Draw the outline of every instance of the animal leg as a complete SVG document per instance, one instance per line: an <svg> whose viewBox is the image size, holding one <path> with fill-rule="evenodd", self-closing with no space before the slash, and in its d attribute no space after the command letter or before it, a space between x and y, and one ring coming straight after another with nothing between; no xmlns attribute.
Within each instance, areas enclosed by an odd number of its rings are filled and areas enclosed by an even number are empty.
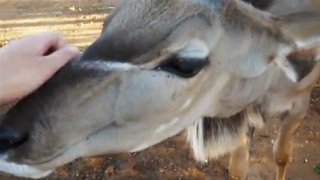
<svg viewBox="0 0 320 180"><path fill-rule="evenodd" d="M278 137L277 138L274 148L274 159L276 163L277 167L277 180L284 180L287 167L289 161L292 153L293 141L295 131L297 130L303 118L299 118L293 119L289 118L284 120L287 122L283 122L281 125Z"/></svg>
<svg viewBox="0 0 320 180"><path fill-rule="evenodd" d="M244 133L241 138L241 142L240 146L231 153L229 164L229 179L232 180L242 180L246 179L247 174L249 165L249 152L248 139L246 134Z"/></svg>
<svg viewBox="0 0 320 180"><path fill-rule="evenodd" d="M296 109L292 110L293 113L289 113L282 118L282 120L278 136L274 146L273 152L274 156L274 162L275 160L277 166L276 179L279 180L284 180L287 168L287 166L292 154L293 143L294 138L294 134L300 125L305 115L308 106L309 98L304 98L302 104L301 102L295 103Z"/></svg>

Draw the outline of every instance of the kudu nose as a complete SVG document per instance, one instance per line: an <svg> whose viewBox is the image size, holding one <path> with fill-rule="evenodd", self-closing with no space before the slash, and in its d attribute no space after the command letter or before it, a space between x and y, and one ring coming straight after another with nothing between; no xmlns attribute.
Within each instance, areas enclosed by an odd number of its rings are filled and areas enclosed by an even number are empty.
<svg viewBox="0 0 320 180"><path fill-rule="evenodd" d="M23 143L27 140L27 136L26 134L22 134L14 131L14 130L8 128L2 127L0 127L0 152L1 154L6 152L9 150L17 147Z"/></svg>

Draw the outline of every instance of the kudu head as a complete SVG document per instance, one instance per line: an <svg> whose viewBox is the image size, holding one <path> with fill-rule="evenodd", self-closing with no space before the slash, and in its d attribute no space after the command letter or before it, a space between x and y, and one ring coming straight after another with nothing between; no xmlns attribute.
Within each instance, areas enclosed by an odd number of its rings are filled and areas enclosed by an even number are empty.
<svg viewBox="0 0 320 180"><path fill-rule="evenodd" d="M77 158L109 153L130 152L142 150L178 133L199 117L207 115L213 116L221 113L211 109L219 104L219 95L232 76L247 78L259 76L272 67L281 70L272 60L281 55L287 57L279 49L285 48L288 54L293 49L297 48L294 40L289 36L284 36L278 26L279 20L237 1L225 0L137 0L133 1L121 1L112 14L106 19L101 35L84 53L81 57L69 63L44 85L34 93L20 101L1 118L0 140L2 155L0 162L0 170L19 176L36 178L46 176L54 169ZM289 71L297 72L292 67Z"/></svg>

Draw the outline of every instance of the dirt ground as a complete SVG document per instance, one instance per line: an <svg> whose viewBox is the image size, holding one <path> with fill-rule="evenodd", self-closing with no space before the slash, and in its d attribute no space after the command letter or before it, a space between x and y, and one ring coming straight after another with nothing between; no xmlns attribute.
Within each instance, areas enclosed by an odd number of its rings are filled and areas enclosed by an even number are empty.
<svg viewBox="0 0 320 180"><path fill-rule="evenodd" d="M77 179L192 179L224 179L228 160L228 155L217 160L214 160L206 164L200 164L195 162L189 149L184 140L184 136L180 134L156 146L138 153L129 154L109 155L77 160L60 168L47 178L48 180L59 179L73 180ZM69 42L83 49L94 40L99 34L104 17L111 11L116 0L21 0L0 0L0 47L5 44L10 40L29 34L39 32L56 30L62 32ZM314 92L312 106L305 120L295 138L293 158L289 167L287 180L320 180L320 175L315 173L313 169L320 161L320 104L319 100L320 96L320 87L316 87ZM249 180L265 180L274 179L275 170L272 158L272 148L277 132L278 122L268 122L267 126L263 131L259 131L255 136L251 150L250 171ZM0 180L13 180L22 179L2 174Z"/></svg>

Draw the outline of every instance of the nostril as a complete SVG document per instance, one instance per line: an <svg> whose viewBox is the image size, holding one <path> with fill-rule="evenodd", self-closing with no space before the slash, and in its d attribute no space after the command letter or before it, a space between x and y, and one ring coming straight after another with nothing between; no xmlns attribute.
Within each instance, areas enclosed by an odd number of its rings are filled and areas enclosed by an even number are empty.
<svg viewBox="0 0 320 180"><path fill-rule="evenodd" d="M17 147L27 140L27 135L25 134L21 134L12 130L8 128L6 128L0 127L0 153L4 153L13 148Z"/></svg>

